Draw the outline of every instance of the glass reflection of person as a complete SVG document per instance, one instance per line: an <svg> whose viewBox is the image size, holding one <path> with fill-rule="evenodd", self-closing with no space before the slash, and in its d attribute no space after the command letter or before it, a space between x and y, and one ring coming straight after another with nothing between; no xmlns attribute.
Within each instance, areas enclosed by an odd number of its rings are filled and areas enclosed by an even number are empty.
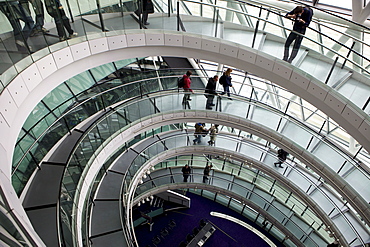
<svg viewBox="0 0 370 247"><path fill-rule="evenodd" d="M283 60L288 62L290 63L293 61L297 54L301 44L304 35L306 31L306 29L309 25L311 21L313 14L313 13L312 9L308 7L298 6L290 12L286 14L286 17L289 18L294 19L293 31L296 31L290 33L285 43ZM289 48L293 41L294 41L293 49L291 54L289 58Z"/></svg>
<svg viewBox="0 0 370 247"><path fill-rule="evenodd" d="M0 0L0 9L5 15L9 21L12 27L14 36L15 42L19 51L24 52L30 52L30 48L27 44L27 41L34 26L34 21L30 15L17 0ZM24 22L23 29L20 21Z"/></svg>
<svg viewBox="0 0 370 247"><path fill-rule="evenodd" d="M31 37L36 35L38 34L47 33L50 31L43 27L44 25L44 9L43 4L41 0L19 0L19 1L23 7L25 9L30 13L29 3L31 3L33 9L35 13L35 22L36 22L32 31L30 35Z"/></svg>

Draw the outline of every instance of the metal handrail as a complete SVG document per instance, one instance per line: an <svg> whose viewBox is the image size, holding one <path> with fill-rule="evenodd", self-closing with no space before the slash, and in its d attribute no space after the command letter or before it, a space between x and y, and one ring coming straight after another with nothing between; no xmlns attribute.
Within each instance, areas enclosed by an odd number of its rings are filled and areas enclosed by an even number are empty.
<svg viewBox="0 0 370 247"><path fill-rule="evenodd" d="M212 4L201 2L200 2L193 0L182 0L180 1L187 2L188 2L196 4L200 4L211 7L224 10L231 11L235 13L245 15L256 19L256 20L265 22L278 27L282 29L287 30L296 34L304 37L304 39L308 40L318 45L323 47L329 51L335 54L345 60L348 60L349 62L363 71L364 71L370 75L370 71L366 69L366 67L360 65L353 61L348 59L346 56L339 53L331 48L328 47L313 39L292 30L292 29L288 28L276 23L267 20L261 17L257 17L244 12L232 9L227 7L223 7ZM335 39L325 34L321 33L315 29L308 27L311 30L324 36L332 41L349 50L350 50L350 47L348 47L344 44L342 44ZM351 52L352 52L364 59L370 62L370 59L357 52L358 51L351 50ZM267 9L264 9L270 13L274 13L279 16L284 17L286 17L285 16ZM360 40L356 39L356 41L360 42L365 45L367 44L365 43L364 43ZM258 32L258 26L256 26L255 32ZM354 39L354 36L349 38ZM344 32L343 35L345 35Z"/></svg>
<svg viewBox="0 0 370 247"><path fill-rule="evenodd" d="M322 190L315 182L311 181L311 184L324 195L324 196L333 206L337 210L339 214L341 214L353 231L355 232L359 239L361 239L355 228L352 224L342 212L340 209L334 202L327 194L326 192L322 191ZM311 180L305 175L296 167L296 163L292 161L293 163L294 164L287 163L291 169L292 169L309 181ZM245 160L238 157L233 156L233 159L243 163ZM156 142L152 143L146 147L143 151L148 148L157 144L160 141L154 141ZM256 148L259 148L261 152L265 152L266 153L269 151L264 148L258 147ZM129 196L126 196L126 199L130 200L130 198L133 198L133 194L132 196L127 195ZM150 161L151 160L155 160L157 156L154 156L148 161L146 163ZM173 149L173 150L178 149L183 151L183 148L179 147ZM127 181L126 176L127 178L128 174L127 172L123 181ZM182 135L188 135L187 133L185 134L176 135L176 137ZM227 138L229 138L233 139L232 136L228 135ZM135 160L134 158L130 166L132 166ZM171 137L166 137L166 139L171 138L174 136L169 136ZM236 137L237 141L241 141L237 138ZM226 153L228 151L222 150ZM259 169L264 167L258 166L260 168ZM193 155L191 158L194 159ZM257 161L252 161L255 162ZM128 203L130 202L125 202Z"/></svg>

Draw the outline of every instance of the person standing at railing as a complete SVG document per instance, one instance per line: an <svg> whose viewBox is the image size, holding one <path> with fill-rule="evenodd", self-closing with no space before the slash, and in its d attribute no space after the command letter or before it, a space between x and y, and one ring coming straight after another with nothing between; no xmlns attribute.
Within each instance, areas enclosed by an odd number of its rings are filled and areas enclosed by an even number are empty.
<svg viewBox="0 0 370 247"><path fill-rule="evenodd" d="M306 29L309 25L312 19L313 14L313 10L311 8L302 6L298 6L290 12L286 14L286 17L294 20L293 31L296 31L290 33L285 43L283 60L288 62L291 63L297 55L299 49L303 38L303 35L305 35ZM289 48L293 41L294 41L293 49L291 54L289 58Z"/></svg>
<svg viewBox="0 0 370 247"><path fill-rule="evenodd" d="M215 145L216 138L218 133L218 129L219 125L217 124L214 125L210 127L212 128L209 129L210 139L208 142L209 145L211 146Z"/></svg>
<svg viewBox="0 0 370 247"><path fill-rule="evenodd" d="M147 21L148 19L148 14L150 14L154 13L154 6L152 0L139 0L138 3L138 8L135 12L135 13L138 17L141 13L142 15L142 20L143 25L147 25L151 24Z"/></svg>
<svg viewBox="0 0 370 247"><path fill-rule="evenodd" d="M5 15L9 21L12 27L16 45L18 49L18 51L23 52L31 52L31 48L27 45L27 41L34 26L34 21L30 15L17 0L0 0L0 9ZM22 29L20 21L24 21L24 25Z"/></svg>
<svg viewBox="0 0 370 247"><path fill-rule="evenodd" d="M220 84L223 86L224 90L225 91L220 94L223 95L227 93L229 101L230 100L232 100L232 98L230 98L230 87L234 87L232 85L231 79L232 81L231 75L232 69L230 68L228 68L223 74L220 79Z"/></svg>
<svg viewBox="0 0 370 247"><path fill-rule="evenodd" d="M205 123L196 123L195 126L195 130L194 134L195 138L193 141L193 143L194 145L202 143L201 142L202 136L206 136L208 132L208 131L205 127Z"/></svg>
<svg viewBox="0 0 370 247"><path fill-rule="evenodd" d="M217 83L218 79L218 76L216 75L213 77L209 78L208 82L206 86L205 93L205 95L207 99L206 105L206 109L212 110L212 106L216 106L215 105L213 102L215 95L217 95L216 90Z"/></svg>
<svg viewBox="0 0 370 247"><path fill-rule="evenodd" d="M203 183L208 183L210 172L213 166L208 164L204 169L203 174Z"/></svg>
<svg viewBox="0 0 370 247"><path fill-rule="evenodd" d="M187 163L182 169L183 177L183 182L187 182L191 172L191 169Z"/></svg>
<svg viewBox="0 0 370 247"><path fill-rule="evenodd" d="M60 41L64 41L68 39L70 39L77 36L78 35L71 27L70 22L59 0L45 0L45 3L48 14L52 17L53 17L55 22L59 38ZM64 29L65 27L66 31L67 29L68 35L66 33Z"/></svg>
<svg viewBox="0 0 370 247"><path fill-rule="evenodd" d="M187 71L185 75L183 75L183 84L182 86L184 90L184 95L182 103L185 104L188 102L186 101L191 101L190 94L190 93L194 93L193 92L191 88L191 80L190 75L191 77L192 73L191 71Z"/></svg>

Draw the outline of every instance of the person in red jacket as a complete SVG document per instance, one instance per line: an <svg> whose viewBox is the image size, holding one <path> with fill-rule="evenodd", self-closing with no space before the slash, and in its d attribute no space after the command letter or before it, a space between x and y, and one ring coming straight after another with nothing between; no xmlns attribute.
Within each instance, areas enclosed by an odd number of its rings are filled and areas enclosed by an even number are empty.
<svg viewBox="0 0 370 247"><path fill-rule="evenodd" d="M193 93L193 92L191 88L191 80L190 75L191 77L192 73L191 71L187 71L186 74L183 75L183 79L184 83L183 88L185 93L183 99L183 104L187 103L186 102L191 100L190 96L190 92Z"/></svg>

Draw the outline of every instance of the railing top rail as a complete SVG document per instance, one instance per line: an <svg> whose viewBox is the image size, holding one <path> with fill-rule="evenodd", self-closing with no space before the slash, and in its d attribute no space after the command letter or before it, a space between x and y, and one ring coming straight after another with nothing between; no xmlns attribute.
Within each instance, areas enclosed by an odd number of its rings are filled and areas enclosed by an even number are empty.
<svg viewBox="0 0 370 247"><path fill-rule="evenodd" d="M225 10L232 11L232 12L248 16L256 19L260 21L263 21L279 28L296 33L298 35L302 36L306 39L324 48L333 53L357 67L370 75L370 71L367 70L366 67L360 65L333 49L311 38L294 31L292 29L271 21L265 19L265 18L249 14L242 11L232 9L227 7L219 6L214 4L201 2L193 0L182 0L180 1L194 3ZM370 58L367 57L352 49L346 45L341 43L336 39L313 28L309 26L308 29L319 34L324 36L334 42L347 49L347 50L352 52L366 61L370 62ZM328 27L329 28L341 34L349 37L353 39L362 44L370 47L370 45L363 41L351 35ZM279 12L275 12L268 9L264 9L269 12L285 18L285 15L281 15Z"/></svg>

